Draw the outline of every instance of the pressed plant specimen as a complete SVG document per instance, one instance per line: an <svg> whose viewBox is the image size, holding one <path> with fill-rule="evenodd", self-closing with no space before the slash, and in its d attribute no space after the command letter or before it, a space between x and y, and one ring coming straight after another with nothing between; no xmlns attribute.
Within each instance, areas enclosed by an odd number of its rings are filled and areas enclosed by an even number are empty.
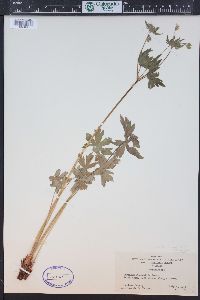
<svg viewBox="0 0 200 300"><path fill-rule="evenodd" d="M32 271L33 266L40 251L49 234L62 214L68 203L82 190L86 190L95 180L99 176L101 180L101 184L105 187L108 182L113 181L113 170L119 163L122 157L126 151L138 159L144 159L139 151L140 145L138 137L135 134L135 124L130 121L127 117L120 116L120 120L123 130L123 138L113 139L104 135L103 125L108 120L119 105L139 82L146 79L148 83L148 88L151 89L155 87L165 87L164 83L159 77L159 69L173 51L185 47L191 49L191 44L176 36L180 26L176 24L172 37L167 36L165 39L166 44L162 52L158 55L153 55L153 50L148 46L153 37L160 36L159 28L145 21L147 30L147 34L139 54L136 64L136 78L127 90L105 117L96 129L91 133L86 133L86 139L77 157L70 170L62 172L59 168L53 176L49 177L51 185L54 189L54 193L47 215L34 240L31 250L21 262L19 273L17 278L26 280ZM69 196L59 205L62 194L69 187Z"/></svg>

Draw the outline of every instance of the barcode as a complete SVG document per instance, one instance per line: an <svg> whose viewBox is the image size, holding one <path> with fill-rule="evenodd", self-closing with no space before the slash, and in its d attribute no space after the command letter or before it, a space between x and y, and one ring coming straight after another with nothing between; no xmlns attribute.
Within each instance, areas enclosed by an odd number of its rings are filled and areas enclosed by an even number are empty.
<svg viewBox="0 0 200 300"><path fill-rule="evenodd" d="M10 28L27 29L35 29L36 27L36 20L34 19L26 18L28 19L16 18L11 18L10 21Z"/></svg>

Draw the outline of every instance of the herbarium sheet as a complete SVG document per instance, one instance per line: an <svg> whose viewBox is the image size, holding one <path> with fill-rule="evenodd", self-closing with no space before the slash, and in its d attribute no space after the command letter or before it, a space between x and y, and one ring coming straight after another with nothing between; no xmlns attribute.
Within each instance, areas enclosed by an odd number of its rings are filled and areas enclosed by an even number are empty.
<svg viewBox="0 0 200 300"><path fill-rule="evenodd" d="M14 293L111 294L178 295L197 295L197 190L198 168L198 99L199 17L190 16L156 17L108 17L64 17L24 16L24 21L8 15L5 19L5 211L4 234L5 260L5 292ZM19 26L21 22L26 22L27 26Z"/></svg>

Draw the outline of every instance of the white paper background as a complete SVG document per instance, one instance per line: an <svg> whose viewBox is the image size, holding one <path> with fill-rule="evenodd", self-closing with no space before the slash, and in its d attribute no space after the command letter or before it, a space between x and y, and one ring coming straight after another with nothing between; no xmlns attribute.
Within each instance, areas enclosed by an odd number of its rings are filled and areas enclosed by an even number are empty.
<svg viewBox="0 0 200 300"><path fill-rule="evenodd" d="M9 17L5 17L5 212L4 235L5 259L5 292L78 293L115 293L115 252L151 251L156 249L162 251L180 250L197 253L197 187L198 165L198 79L199 17L128 17L35 17L38 22L38 30L17 30L9 28ZM144 160L138 160L127 154L115 171L114 183L109 183L105 189L97 181L85 192L81 192L69 205L48 239L39 256L33 272L27 281L21 282L16 279L20 261L30 249L34 237L47 212L52 196L48 178L58 168L69 169L84 141L85 133L90 132L95 128L135 78L137 57L143 43L146 32L144 19L161 27L161 31L172 34L175 23L180 23L181 28L180 35L193 44L192 50L182 49L176 52L163 65L160 75L167 87L148 90L146 81L141 82L107 122L104 128L107 136L119 138L123 134L119 119L119 113L125 115L136 123L136 133L139 137ZM41 277L44 270L53 265L62 265L68 267L74 272L75 279L72 285L62 289L55 289L45 285ZM152 46L158 51L164 47L166 37L156 38Z"/></svg>

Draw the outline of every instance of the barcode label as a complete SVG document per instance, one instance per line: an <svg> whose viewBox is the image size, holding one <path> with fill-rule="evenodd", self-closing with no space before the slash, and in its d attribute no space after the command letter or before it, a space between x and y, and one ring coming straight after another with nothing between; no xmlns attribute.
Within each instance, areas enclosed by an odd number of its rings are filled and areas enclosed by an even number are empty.
<svg viewBox="0 0 200 300"><path fill-rule="evenodd" d="M36 29L37 27L37 23L35 19L29 18L11 18L10 21L10 28L19 29Z"/></svg>

